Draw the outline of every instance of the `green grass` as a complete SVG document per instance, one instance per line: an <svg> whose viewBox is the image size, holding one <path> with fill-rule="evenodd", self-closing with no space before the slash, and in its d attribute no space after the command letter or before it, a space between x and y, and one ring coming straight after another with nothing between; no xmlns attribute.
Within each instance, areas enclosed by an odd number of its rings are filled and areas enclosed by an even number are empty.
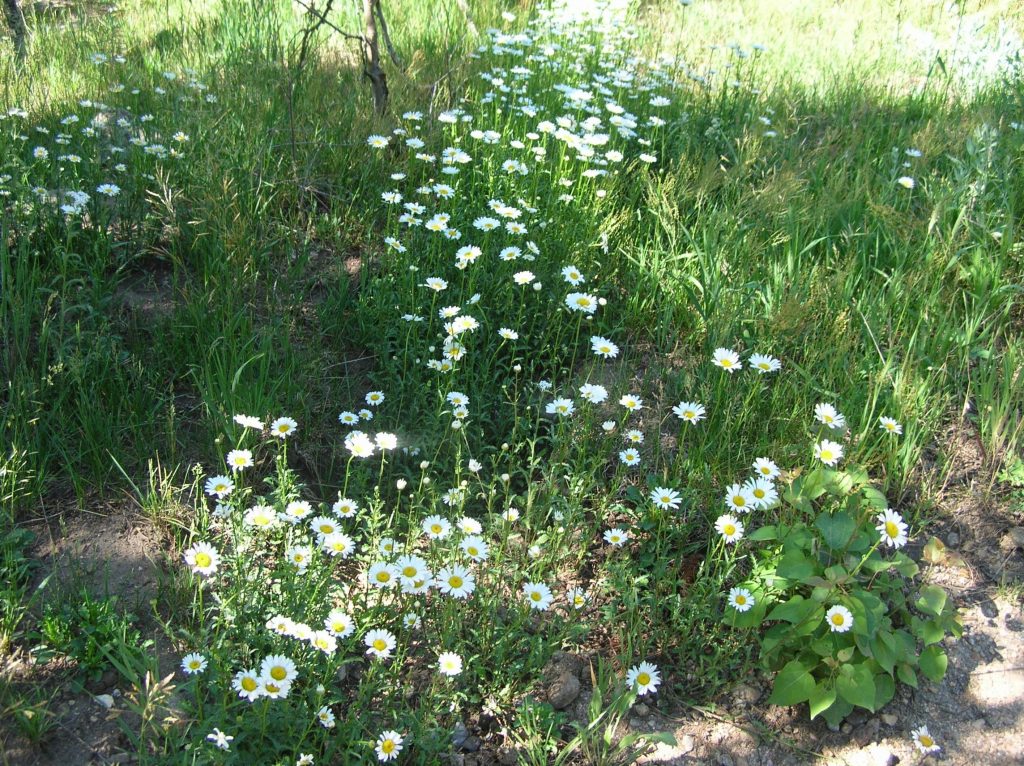
<svg viewBox="0 0 1024 766"><path fill-rule="evenodd" d="M132 494L144 515L174 531L175 557L198 541L213 541L224 558L216 602L199 582L169 581L161 619L180 651L205 650L211 670L180 681L190 700L183 729L138 734L170 761L185 741L202 748L211 726L240 733L234 750L251 754L273 741L278 759L317 749L324 757L367 758L384 728L411 733L410 758L427 762L445 749L453 722L491 707L500 722L531 721L518 740L541 759L548 714L519 706L555 649L593 650L608 660L598 685L612 710L629 698L615 679L640 659L658 662L664 698L702 702L755 664L759 644L722 621L724 592L760 576L773 555L752 546L728 553L712 531L728 485L744 480L755 457L771 456L790 482L811 468L815 404L831 401L848 419L844 463L862 467L918 535L933 514L951 457L941 435L963 415L985 449L990 474L1012 464L1020 449L1022 248L1015 227L1023 205L1024 81L969 69L986 35L1021 33L1020 11L995 1L955 14L933 7L869 3L857 12L827 3L645 3L630 13L631 49L680 64L638 67L672 103L652 108L644 91L614 83L614 70L632 65L589 27L549 58L580 63L579 73L479 46L454 3L384 2L404 71L388 62L392 109L377 119L354 44L323 28L301 45L304 20L293 3L210 2L127 3L117 15L91 13L34 22L33 50L23 66L6 57L4 105L29 112L0 121L0 157L9 193L0 226L2 441L12 449L1 483L11 524L38 499L73 497L82 507ZM400 598L386 604L348 588L386 537L419 549L434 569L451 564L450 549L418 543L420 520L434 513L479 518L492 551L470 610L451 600ZM307 646L299 658L304 686L268 724L266 699L249 708L229 687L234 672L295 644L262 626L275 613L318 625L331 602L357 610L358 632L385 626L402 637L401 615L419 609L423 633L399 644L401 662L367 663L358 639L325 660ZM526 134L565 112L588 117L554 88L598 71L617 100L640 117L644 146L612 134L608 145L627 155L594 177L562 140ZM341 566L321 556L300 576L280 556L302 536L292 526L257 538L240 518L261 497L282 509L301 496L324 513L340 495L358 500L364 513L344 525L360 552ZM362 409L367 390L385 392L366 430L394 432L403 449L380 462L351 457L337 413ZM517 604L526 581L587 588L591 601L580 617L564 607L540 618ZM378 151L366 139L402 125L435 154L457 144L473 157L455 176L406 155L399 135ZM219 518L201 494L202 476L223 473L226 453L243 445L255 454ZM399 223L400 207L381 202L388 189L452 216L459 242ZM453 372L434 372L446 331L437 310L455 304L478 321ZM780 373L727 373L708 364L719 347L778 356ZM520 209L529 235L478 232L471 224L495 197ZM108 103L110 121L88 142L62 122L85 98ZM260 439L231 420L238 413L299 422L289 440ZM521 30L534 9L523 3L510 24L491 1L470 4L477 27ZM94 196L69 222L31 190L38 185L54 198L75 187ZM16 585L4 598L1 640L19 640L25 588ZM467 667L456 681L431 677L431 663L445 650L460 652ZM562 299L576 289L608 301L591 318L566 310ZM551 745L612 758L610 745L562 734ZM643 434L640 467L629 469L617 457L630 428ZM704 403L708 419L689 426L670 413L680 400ZM654 486L679 490L680 509L660 513L647 498ZM497 251L530 240L539 245L536 260L501 261ZM923 29L942 41L959 28L956 44L931 54L913 42ZM124 142L133 134L181 153L162 159ZM610 337L622 350L613 360L591 354L590 335ZM589 406L577 392L586 381L608 387L609 402ZM467 243L483 247L480 263L458 270L453 253ZM339 724L330 732L309 722L321 704L334 704ZM544 414L556 395L576 400L572 419ZM468 418L453 429L452 390L469 396ZM601 537L612 526L630 530L630 546L612 549ZM432 119L453 106L473 115L469 126ZM415 191L443 181L457 188L451 201ZM359 30L348 2L331 18L339 28ZM542 162L506 144L512 138L547 149ZM137 704L163 692L138 672ZM577 288L564 283L560 269L573 264L588 280ZM91 190L113 179L122 192L108 203ZM502 99L531 97L536 114L524 115ZM500 164L511 157L528 162L527 175L509 174ZM644 399L633 415L615 402L628 392ZM532 271L542 289L511 284L521 270ZM878 428L881 415L903 424L898 439ZM485 144L468 131L499 130L501 144ZM441 495L464 482L466 495L449 505ZM423 285L427 276L448 280L439 295ZM76 134L68 149L53 141L61 130ZM247 576L276 585L247 592ZM407 109L425 113L423 124L400 117ZM511 505L522 514L515 524L500 517ZM49 147L49 160L31 158L36 145ZM3 560L20 567L20 543ZM373 708L365 721L341 713ZM81 163L54 159L74 150Z"/></svg>

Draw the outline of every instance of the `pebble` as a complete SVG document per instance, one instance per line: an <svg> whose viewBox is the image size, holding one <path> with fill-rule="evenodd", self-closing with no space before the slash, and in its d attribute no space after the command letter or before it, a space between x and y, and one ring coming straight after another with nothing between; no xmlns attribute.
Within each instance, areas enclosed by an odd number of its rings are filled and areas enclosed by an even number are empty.
<svg viewBox="0 0 1024 766"><path fill-rule="evenodd" d="M688 753L694 750L695 746L695 741L692 735L687 734L678 739L677 745L678 749L684 754Z"/></svg>
<svg viewBox="0 0 1024 766"><path fill-rule="evenodd" d="M853 729L852 723L844 722L840 728L841 733L847 735L851 733Z"/></svg>
<svg viewBox="0 0 1024 766"><path fill-rule="evenodd" d="M948 547L953 548L959 545L961 538L959 534L955 532L950 532L947 536L946 543Z"/></svg>
<svg viewBox="0 0 1024 766"><path fill-rule="evenodd" d="M1018 548L1024 548L1024 527L1019 526L1013 527L1008 531L1008 536L1014 545Z"/></svg>
<svg viewBox="0 0 1024 766"><path fill-rule="evenodd" d="M638 703L633 706L632 710L635 714L640 717L644 717L649 716L651 712L649 707L643 703Z"/></svg>
<svg viewBox="0 0 1024 766"><path fill-rule="evenodd" d="M114 704L114 698L109 694L100 694L95 697L96 702L106 709L111 709Z"/></svg>
<svg viewBox="0 0 1024 766"><path fill-rule="evenodd" d="M761 691L752 686L747 684L742 684L734 689L734 698L738 703L751 704L756 703L761 695Z"/></svg>
<svg viewBox="0 0 1024 766"><path fill-rule="evenodd" d="M554 709L559 710L565 709L576 699L579 694L581 689L581 685L579 680L576 676L566 672L557 678L548 688L548 700Z"/></svg>
<svg viewBox="0 0 1024 766"><path fill-rule="evenodd" d="M998 616L998 609L994 602L990 599L980 603L980 610L985 617L991 619Z"/></svg>
<svg viewBox="0 0 1024 766"><path fill-rule="evenodd" d="M884 713L881 715L881 719L884 724L891 727L896 725L898 718L896 714L890 713Z"/></svg>

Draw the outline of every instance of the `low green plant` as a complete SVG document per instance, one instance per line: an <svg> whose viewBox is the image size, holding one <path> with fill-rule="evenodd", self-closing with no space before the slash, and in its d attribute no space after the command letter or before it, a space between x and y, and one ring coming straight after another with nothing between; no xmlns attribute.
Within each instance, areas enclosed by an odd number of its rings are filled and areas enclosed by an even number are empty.
<svg viewBox="0 0 1024 766"><path fill-rule="evenodd" d="M135 615L118 611L116 597L95 598L84 588L74 598L65 601L58 606L51 603L46 609L40 623L39 630L41 642L34 652L37 662L46 662L61 654L76 661L79 673L88 681L98 681L110 666L109 658L111 654L126 658L142 656L151 646L152 641L143 641L136 624Z"/></svg>
<svg viewBox="0 0 1024 766"><path fill-rule="evenodd" d="M731 610L729 620L737 627L773 623L761 638L760 657L766 671L777 671L769 702L780 706L808 702L811 718L821 715L835 726L857 706L875 712L893 699L897 681L918 687L918 672L936 683L944 677L948 657L939 645L947 635L960 636L963 630L958 612L941 587L926 584L913 588L919 565L897 548L907 541L901 518L887 532L876 529L889 507L884 495L868 483L867 472L854 466L838 471L820 467L793 480L783 494L778 522L756 529L748 539L770 544L760 552L751 579L755 605L746 612ZM894 552L883 554L890 541Z"/></svg>

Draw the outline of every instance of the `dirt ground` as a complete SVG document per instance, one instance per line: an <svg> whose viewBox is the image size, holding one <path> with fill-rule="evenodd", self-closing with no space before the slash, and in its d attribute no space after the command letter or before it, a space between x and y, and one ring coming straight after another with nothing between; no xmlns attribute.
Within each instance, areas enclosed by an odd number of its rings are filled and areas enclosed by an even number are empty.
<svg viewBox="0 0 1024 766"><path fill-rule="evenodd" d="M943 642L950 659L948 673L940 685L922 680L918 690L900 686L894 701L873 715L858 710L835 732L822 721L808 722L805 707L789 709L763 705L770 688L764 681L743 683L706 708L667 715L657 701L635 705L623 725L636 732L670 731L677 744L658 746L640 762L670 766L792 766L815 763L831 766L888 766L921 762L909 732L926 724L943 751L930 757L945 763L996 766L1024 763L1024 609L1019 595L1024 578L1024 510L991 493L991 475L981 470L982 458L966 441L942 491L939 517L909 552L919 559L928 536L935 535L948 546L943 560L922 564L922 578L944 586L963 610L964 638ZM108 510L103 514L75 513L62 522L44 520L33 526L39 580L52 572L48 598L69 594L84 586L97 595L116 594L122 606L139 616L144 637L155 639L160 671L171 673L178 661L153 616L151 601L167 596L168 570L166 539L144 519L125 510ZM126 692L123 679L111 672L87 688L75 690L67 681L74 673L59 663L37 667L24 652L5 659L0 673L14 683L52 690L55 728L40 751L0 721L0 764L32 766L135 763L127 741L103 703L114 702ZM466 732L465 743L448 761L457 766L517 763L516 755L482 732ZM556 677L575 676L566 709L585 719L590 672L583 658L562 656L551 670Z"/></svg>

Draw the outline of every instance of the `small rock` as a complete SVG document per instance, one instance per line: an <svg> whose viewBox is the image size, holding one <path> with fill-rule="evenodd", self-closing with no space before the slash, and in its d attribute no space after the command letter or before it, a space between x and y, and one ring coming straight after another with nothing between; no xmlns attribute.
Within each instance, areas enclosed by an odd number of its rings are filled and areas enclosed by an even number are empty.
<svg viewBox="0 0 1024 766"><path fill-rule="evenodd" d="M961 538L959 534L955 532L951 532L947 535L946 544L948 547L953 548L959 545Z"/></svg>
<svg viewBox="0 0 1024 766"><path fill-rule="evenodd" d="M887 726L895 726L898 720L897 714L889 713L882 713L881 718L882 722Z"/></svg>
<svg viewBox="0 0 1024 766"><path fill-rule="evenodd" d="M735 762L733 758L728 754L720 754L717 759L717 766L735 766Z"/></svg>
<svg viewBox="0 0 1024 766"><path fill-rule="evenodd" d="M451 739L453 746L457 749L461 749L470 735L468 730L462 721L458 721L454 727Z"/></svg>
<svg viewBox="0 0 1024 766"><path fill-rule="evenodd" d="M970 728L977 730L984 730L988 724L985 718L981 717L969 723Z"/></svg>
<svg viewBox="0 0 1024 766"><path fill-rule="evenodd" d="M649 716L651 712L649 707L643 703L638 703L633 706L632 710L635 714L640 717L645 717Z"/></svg>
<svg viewBox="0 0 1024 766"><path fill-rule="evenodd" d="M747 684L740 684L734 691L733 695L736 702L746 704L753 704L757 702L761 695L761 691Z"/></svg>
<svg viewBox="0 0 1024 766"><path fill-rule="evenodd" d="M1024 548L1024 527L1018 526L1017 527L1013 527L1008 531L1008 535L1017 548Z"/></svg>
<svg viewBox="0 0 1024 766"><path fill-rule="evenodd" d="M629 726L632 730L636 731L645 729L644 722L640 718L634 717L629 719Z"/></svg>
<svg viewBox="0 0 1024 766"><path fill-rule="evenodd" d="M988 599L980 603L979 607L983 615L987 618L991 619L998 616L998 609L994 602L990 599Z"/></svg>
<svg viewBox="0 0 1024 766"><path fill-rule="evenodd" d="M513 749L504 749L499 753L498 758L499 762L505 766L516 766L519 761L517 752Z"/></svg>
<svg viewBox="0 0 1024 766"><path fill-rule="evenodd" d="M854 726L858 726L864 723L868 719L867 713L863 710L858 708L853 710L847 717L847 721Z"/></svg>
<svg viewBox="0 0 1024 766"><path fill-rule="evenodd" d="M469 735L464 741L459 748L464 752L477 752L482 747L482 742L479 737Z"/></svg>
<svg viewBox="0 0 1024 766"><path fill-rule="evenodd" d="M548 700L554 709L559 710L565 709L576 699L579 694L581 689L581 685L579 679L575 675L565 672L556 679L548 688Z"/></svg>
<svg viewBox="0 0 1024 766"><path fill-rule="evenodd" d="M840 728L841 733L848 736L852 732L853 728L852 724L848 723L849 722L844 722Z"/></svg>
<svg viewBox="0 0 1024 766"><path fill-rule="evenodd" d="M695 741L693 735L686 734L679 738L677 745L678 749L684 754L688 753L694 750L695 746Z"/></svg>
<svg viewBox="0 0 1024 766"><path fill-rule="evenodd" d="M112 696L108 694L100 694L95 697L96 702L106 709L111 709L114 704L114 700Z"/></svg>

